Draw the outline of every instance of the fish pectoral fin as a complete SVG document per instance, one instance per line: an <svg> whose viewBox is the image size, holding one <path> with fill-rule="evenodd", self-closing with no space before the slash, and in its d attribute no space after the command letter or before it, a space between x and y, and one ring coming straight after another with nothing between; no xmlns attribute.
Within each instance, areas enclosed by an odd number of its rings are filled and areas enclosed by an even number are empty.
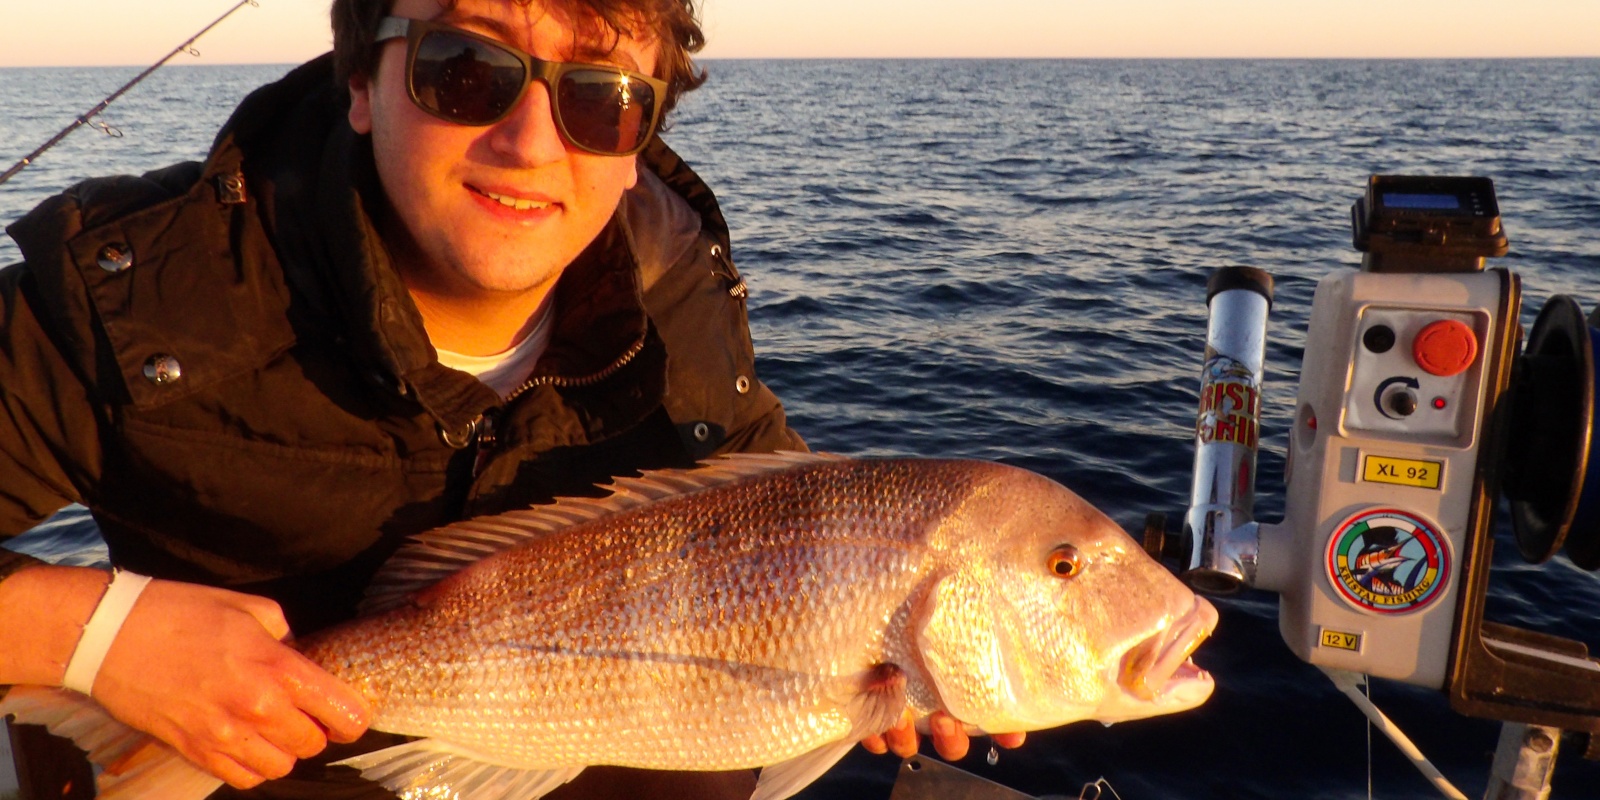
<svg viewBox="0 0 1600 800"><path fill-rule="evenodd" d="M906 705L906 674L899 666L889 663L880 663L871 668L863 675L855 679L856 689L845 703L845 714L852 724L848 741L854 741L883 733L898 722Z"/></svg>
<svg viewBox="0 0 1600 800"><path fill-rule="evenodd" d="M471 797L475 800L533 800L572 780L585 768L580 766L545 769L525 769L494 765L464 749L433 739L423 739L334 762L338 766L346 766L360 770L363 778L375 782L400 795L429 797L442 790L437 796Z"/></svg>
<svg viewBox="0 0 1600 800"><path fill-rule="evenodd" d="M781 800L796 793L817 779L848 753L861 739L882 733L899 721L906 704L906 673L894 664L880 663L860 674L840 679L840 699L844 714L851 726L847 734L841 739L783 762L766 767L761 772L752 800Z"/></svg>
<svg viewBox="0 0 1600 800"><path fill-rule="evenodd" d="M98 797L105 799L161 797L172 800L197 800L213 793L223 782L185 759L169 746L114 719L96 702L80 694L61 689L32 686L14 686L0 702L0 719L13 714L19 723L43 725L53 734L67 738L86 751L91 761L102 767L97 778Z"/></svg>

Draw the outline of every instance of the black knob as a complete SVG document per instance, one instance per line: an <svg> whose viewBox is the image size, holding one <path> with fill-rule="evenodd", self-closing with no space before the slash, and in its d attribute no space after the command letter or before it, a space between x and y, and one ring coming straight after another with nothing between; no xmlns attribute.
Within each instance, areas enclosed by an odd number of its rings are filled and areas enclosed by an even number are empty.
<svg viewBox="0 0 1600 800"><path fill-rule="evenodd" d="M1418 404L1416 396L1408 391L1400 391L1390 396L1389 403L1391 410L1401 416L1409 416L1416 411Z"/></svg>

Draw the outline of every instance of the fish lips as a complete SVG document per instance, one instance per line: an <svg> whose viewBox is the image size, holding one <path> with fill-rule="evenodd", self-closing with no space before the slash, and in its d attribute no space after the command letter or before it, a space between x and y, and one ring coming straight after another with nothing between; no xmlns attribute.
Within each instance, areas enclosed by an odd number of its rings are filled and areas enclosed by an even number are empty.
<svg viewBox="0 0 1600 800"><path fill-rule="evenodd" d="M1213 605L1203 598L1196 596L1192 607L1181 617L1129 650L1115 667L1115 683L1121 691L1099 709L1095 719L1107 723L1181 711L1196 707L1205 701L1214 690L1214 682L1209 673L1195 665L1190 656L1215 628L1219 615Z"/></svg>

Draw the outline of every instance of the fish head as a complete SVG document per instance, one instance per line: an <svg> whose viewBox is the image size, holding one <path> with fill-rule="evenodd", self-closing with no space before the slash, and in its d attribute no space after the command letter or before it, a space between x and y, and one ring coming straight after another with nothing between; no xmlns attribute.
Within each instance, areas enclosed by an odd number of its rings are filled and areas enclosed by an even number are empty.
<svg viewBox="0 0 1600 800"><path fill-rule="evenodd" d="M1024 470L1006 467L979 488L941 527L950 559L921 602L916 633L918 649L944 711L991 734L1044 729L1090 718L1108 723L1188 710L1210 697L1213 679L1188 658L1218 622L1216 609L1174 577L1107 516L1059 484Z"/></svg>

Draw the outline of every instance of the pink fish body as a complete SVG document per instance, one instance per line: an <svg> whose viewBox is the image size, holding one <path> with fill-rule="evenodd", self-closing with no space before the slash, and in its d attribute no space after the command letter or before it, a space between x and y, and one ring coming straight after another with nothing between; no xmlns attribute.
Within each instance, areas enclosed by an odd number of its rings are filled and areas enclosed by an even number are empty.
<svg viewBox="0 0 1600 800"><path fill-rule="evenodd" d="M375 712L372 728L423 738L346 762L405 796L436 796L441 787L461 798L537 797L596 763L683 771L764 767L756 798L776 800L804 788L865 736L882 732L909 706L920 716L940 709L987 733L1038 730L1085 719L1112 722L1193 708L1209 696L1213 683L1187 657L1215 625L1216 611L1156 564L1115 524L1068 490L1034 473L984 461L852 460L826 456L784 454L721 459L705 467L619 480L605 500L574 500L460 523L417 537L399 552L374 584L373 613L302 641L305 654L364 693Z"/></svg>

